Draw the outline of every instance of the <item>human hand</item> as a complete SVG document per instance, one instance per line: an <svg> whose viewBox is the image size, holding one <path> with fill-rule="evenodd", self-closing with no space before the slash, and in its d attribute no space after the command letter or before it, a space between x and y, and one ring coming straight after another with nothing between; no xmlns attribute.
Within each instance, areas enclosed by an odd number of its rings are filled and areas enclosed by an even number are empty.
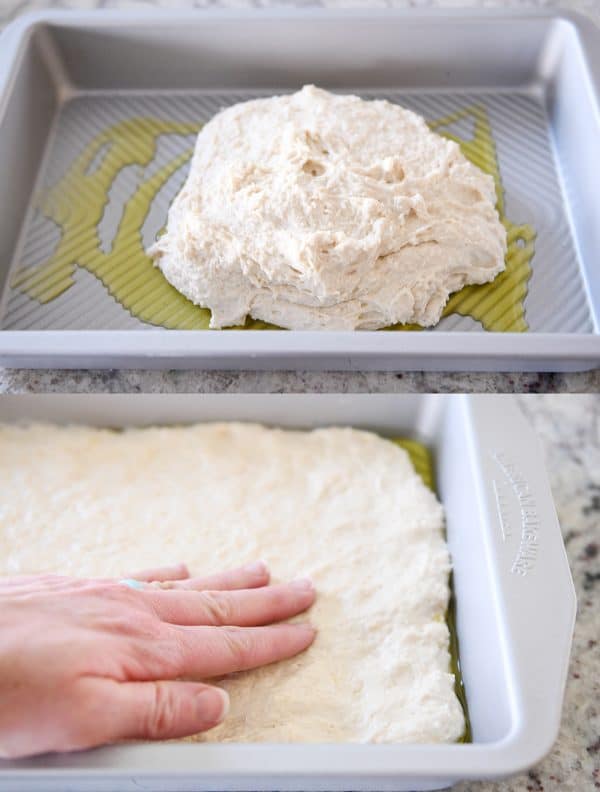
<svg viewBox="0 0 600 792"><path fill-rule="evenodd" d="M136 590L115 580L70 578L50 575L0 579L0 757L15 758L43 752L77 750L123 739L173 739L206 730L220 723L229 708L225 690L199 682L178 680L182 677L209 678L256 667L296 655L311 644L316 633L311 626L300 624L271 624L305 611L314 601L314 590L308 581L270 586L268 569L260 563L206 578L190 578L184 565L147 571L134 577L145 582Z"/></svg>

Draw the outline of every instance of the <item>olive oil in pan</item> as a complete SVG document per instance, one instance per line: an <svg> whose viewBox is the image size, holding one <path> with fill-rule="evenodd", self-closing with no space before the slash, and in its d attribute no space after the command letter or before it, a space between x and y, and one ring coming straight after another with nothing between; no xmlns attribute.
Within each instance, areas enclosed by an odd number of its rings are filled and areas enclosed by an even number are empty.
<svg viewBox="0 0 600 792"><path fill-rule="evenodd" d="M536 233L531 225L517 225L506 218L504 197L495 145L487 113L483 105L475 105L430 123L430 127L458 143L464 155L474 164L494 178L497 200L497 210L507 233L506 269L489 284L467 286L451 295L442 315L457 313L479 320L485 329L493 331L507 331L520 332L528 329L524 315L524 300L527 293L527 284L531 276L531 260L533 256ZM442 130L443 128L464 118L472 118L474 126L473 138L465 140Z"/></svg>
<svg viewBox="0 0 600 792"><path fill-rule="evenodd" d="M456 604L453 583L453 576L450 572L449 582L450 590L450 598L446 614L441 614L439 619L445 619L449 630L450 670L454 677L454 685L455 693L462 707L465 720L465 731L459 742L466 743L471 742L472 738L468 707L460 664L459 645L456 624ZM406 450L416 471L421 477L426 485L437 494L436 490L434 469L431 451L424 445L416 440L405 438L392 438L392 442Z"/></svg>
<svg viewBox="0 0 600 792"><path fill-rule="evenodd" d="M98 228L108 202L110 187L124 167L135 165L145 168L153 162L160 135L195 135L201 126L144 117L135 117L110 126L94 139L76 159L59 182L39 196L36 202L37 211L61 228L61 239L49 260L40 266L20 266L10 285L42 304L49 303L72 286L77 267L83 268L99 279L113 298L135 317L147 323L172 329L207 329L210 321L210 311L194 305L170 285L145 253L142 237L142 226L159 191L173 174L186 166L193 153L190 149L175 157L139 184L134 194L126 201L116 233L107 253L102 249ZM485 107L476 105L430 123L431 128L456 141L466 157L495 179L498 211L507 231L508 245L505 270L492 283L466 287L451 296L443 315L456 313L474 318L488 331L527 331L523 304L531 271L530 263L534 252L535 232L531 226L515 224L506 218L498 163L491 129ZM474 120L473 138L463 139L443 129L464 118ZM273 328L264 322L249 318L244 326L247 330ZM420 330L419 325L394 325L392 330ZM90 167L100 155L101 161L97 168Z"/></svg>
<svg viewBox="0 0 600 792"><path fill-rule="evenodd" d="M132 314L143 321L169 327L197 329L207 326L203 311L195 306L168 284L146 255L142 243L141 229L155 196L171 175L187 163L192 151L187 151L160 168L154 175L140 184L135 193L126 203L109 253L102 250L98 230L109 196L109 190L118 174L124 167L134 165L146 167L154 160L159 135L188 135L197 133L197 126L139 117L121 122L106 129L77 157L62 179L38 199L38 210L62 229L62 236L50 260L42 266L18 270L12 285L42 303L50 302L72 286L75 269L81 266L100 279L114 299ZM90 170L92 163L107 145L108 149L97 168Z"/></svg>

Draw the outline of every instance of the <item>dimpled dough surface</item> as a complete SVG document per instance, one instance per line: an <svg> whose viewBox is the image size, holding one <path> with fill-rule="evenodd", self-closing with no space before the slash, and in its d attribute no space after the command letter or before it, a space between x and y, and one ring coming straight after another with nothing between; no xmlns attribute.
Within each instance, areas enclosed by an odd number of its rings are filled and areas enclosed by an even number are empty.
<svg viewBox="0 0 600 792"><path fill-rule="evenodd" d="M0 572L8 575L47 572L88 576L119 576L126 570L185 560L195 575L265 558L277 581L310 575L319 595L307 617L320 629L313 647L293 659L224 679L233 706L224 724L197 739L229 741L394 741L439 742L459 739L465 723L449 671L449 634L444 618L448 600L449 557L443 535L443 508L413 469L405 450L371 433L341 428L295 432L234 423L119 431L44 425L0 427Z"/></svg>
<svg viewBox="0 0 600 792"><path fill-rule="evenodd" d="M402 322L436 325L450 293L468 284L491 282L505 267L506 233L497 213L494 180L466 159L457 144L431 131L421 116L385 100L368 101L307 86L295 94L239 103L217 114L199 133L188 179L170 208L166 232L148 251L169 282L193 302L211 309L211 328L243 324L247 315L290 329L376 329Z"/></svg>

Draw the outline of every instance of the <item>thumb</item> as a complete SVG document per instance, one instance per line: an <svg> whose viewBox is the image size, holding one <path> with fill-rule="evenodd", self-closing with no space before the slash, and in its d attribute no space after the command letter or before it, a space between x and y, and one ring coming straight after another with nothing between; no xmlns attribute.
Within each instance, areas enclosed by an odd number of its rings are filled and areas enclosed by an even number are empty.
<svg viewBox="0 0 600 792"><path fill-rule="evenodd" d="M217 687L200 683L179 681L111 683L112 691L104 700L104 711L107 716L105 743L123 739L144 739L157 740L179 738L210 729L222 721L229 710L229 697L226 691Z"/></svg>

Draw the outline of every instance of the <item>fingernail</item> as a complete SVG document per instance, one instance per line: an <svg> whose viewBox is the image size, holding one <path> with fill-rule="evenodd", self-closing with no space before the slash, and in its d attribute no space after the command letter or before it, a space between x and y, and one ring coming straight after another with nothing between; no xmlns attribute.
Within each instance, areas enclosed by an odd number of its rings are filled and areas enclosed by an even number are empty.
<svg viewBox="0 0 600 792"><path fill-rule="evenodd" d="M219 722L225 719L229 711L230 707L230 699L227 691L221 688L217 687L216 689L220 695L222 699L222 708L221 713L219 718Z"/></svg>
<svg viewBox="0 0 600 792"><path fill-rule="evenodd" d="M314 590L314 586L311 580L307 578L303 578L292 581L289 585L293 588L303 591L310 591Z"/></svg>
<svg viewBox="0 0 600 792"><path fill-rule="evenodd" d="M301 623L293 623L293 626L300 628L313 636L317 634L317 629L311 624L307 622L303 622Z"/></svg>
<svg viewBox="0 0 600 792"><path fill-rule="evenodd" d="M244 566L244 570L252 574L265 574L268 570L267 564L262 560L260 560Z"/></svg>
<svg viewBox="0 0 600 792"><path fill-rule="evenodd" d="M226 716L229 710L230 702L228 694L224 689L217 687L210 687L202 690L197 697L198 706L203 717L208 721L215 724L220 723ZM217 699L221 700L217 706Z"/></svg>

